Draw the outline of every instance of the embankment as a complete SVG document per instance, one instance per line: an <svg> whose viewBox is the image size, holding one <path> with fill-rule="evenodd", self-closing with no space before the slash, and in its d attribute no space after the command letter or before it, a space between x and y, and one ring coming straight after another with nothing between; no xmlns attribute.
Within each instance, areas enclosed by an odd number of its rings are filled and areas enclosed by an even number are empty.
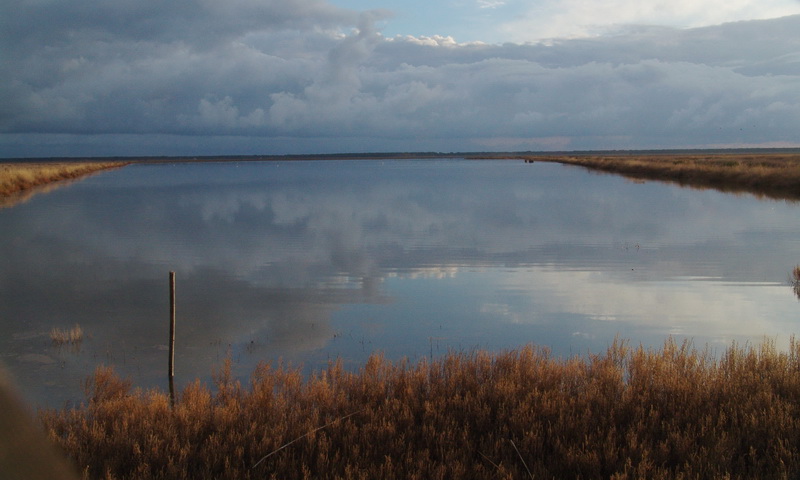
<svg viewBox="0 0 800 480"><path fill-rule="evenodd" d="M723 154L693 155L671 154L635 155L606 155L540 156L520 157L529 161L545 161L580 166L591 170L623 175L629 178L640 180L654 180L672 182L685 186L700 188L711 188L723 191L749 193L770 198L800 200L800 154Z"/></svg>
<svg viewBox="0 0 800 480"><path fill-rule="evenodd" d="M84 161L82 162L53 162L31 163L18 162L12 163L0 163L0 198L14 195L33 188L59 181L79 178L99 171L122 167L130 162L100 162Z"/></svg>

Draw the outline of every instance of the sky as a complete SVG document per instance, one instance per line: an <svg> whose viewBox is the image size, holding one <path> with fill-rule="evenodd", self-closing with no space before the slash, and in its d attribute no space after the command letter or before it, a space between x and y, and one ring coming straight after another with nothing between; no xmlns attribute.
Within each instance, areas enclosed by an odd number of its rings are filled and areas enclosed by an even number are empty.
<svg viewBox="0 0 800 480"><path fill-rule="evenodd" d="M164 3L142 0L5 0L0 9L0 157L171 155L234 155L422 151L446 152L768 147L799 147L800 139L800 0L533 0L176 0Z"/></svg>

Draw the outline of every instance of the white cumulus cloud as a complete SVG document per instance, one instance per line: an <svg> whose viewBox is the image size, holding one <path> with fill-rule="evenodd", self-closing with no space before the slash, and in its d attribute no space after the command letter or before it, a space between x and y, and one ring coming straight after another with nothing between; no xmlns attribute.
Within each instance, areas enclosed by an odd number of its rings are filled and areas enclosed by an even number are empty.
<svg viewBox="0 0 800 480"><path fill-rule="evenodd" d="M776 18L800 13L800 2L793 0L768 0L764 1L742 0L713 0L702 2L686 0L545 0L530 5L519 18L505 22L501 28L510 40L519 42L534 41L551 38L577 38L612 32L631 25L653 25L686 28L706 26L745 20Z"/></svg>

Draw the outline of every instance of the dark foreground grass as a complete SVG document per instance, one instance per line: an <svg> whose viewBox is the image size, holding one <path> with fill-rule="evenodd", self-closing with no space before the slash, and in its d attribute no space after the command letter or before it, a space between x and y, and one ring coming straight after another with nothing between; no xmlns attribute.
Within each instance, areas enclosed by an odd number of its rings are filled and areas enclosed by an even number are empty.
<svg viewBox="0 0 800 480"><path fill-rule="evenodd" d="M672 182L685 186L704 188L711 188L723 191L750 193L771 198L796 200L800 199L800 154L776 153L750 154L739 154L729 153L723 154L689 155L670 153L647 155L615 155L549 156L523 157L527 160L554 162L580 166L593 170L624 175L633 179L656 180Z"/></svg>
<svg viewBox="0 0 800 480"><path fill-rule="evenodd" d="M39 418L52 439L64 449L87 478L130 479L252 479L283 478L434 479L473 478L796 478L800 470L800 345L793 341L788 352L778 352L771 343L756 347L731 347L718 357L669 340L661 350L632 349L624 342L615 342L605 354L584 359L558 360L535 346L505 353L453 353L435 362L393 363L374 355L359 373L348 373L337 363L305 381L298 370L259 366L246 386L231 379L229 366L217 374L214 389L196 382L186 387L171 411L167 394L158 391L138 391L107 368L99 368L88 384L87 403L79 409L39 412Z"/></svg>

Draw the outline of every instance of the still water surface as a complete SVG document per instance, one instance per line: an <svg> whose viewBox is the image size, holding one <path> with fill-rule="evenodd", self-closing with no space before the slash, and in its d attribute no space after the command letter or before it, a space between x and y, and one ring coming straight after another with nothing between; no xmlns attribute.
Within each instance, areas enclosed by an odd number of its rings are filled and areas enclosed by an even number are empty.
<svg viewBox="0 0 800 480"><path fill-rule="evenodd" d="M354 370L375 350L392 359L436 357L450 350L511 349L530 343L548 346L557 357L603 352L616 335L645 346L660 347L667 336L720 350L733 343L759 343L767 337L784 349L800 320L800 305L788 284L788 274L800 260L800 204L654 183L639 183L555 164L508 161L400 160L174 164L139 164L99 175L0 211L0 353L28 399L38 405L61 406L82 401L81 382L100 364L113 366L139 386L166 388L168 317L168 271L177 271L176 383L179 387L197 377L206 380L228 355L244 380L257 362L285 361L312 371L337 358ZM78 349L53 347L48 336L51 327L67 328L79 323L87 336Z"/></svg>

